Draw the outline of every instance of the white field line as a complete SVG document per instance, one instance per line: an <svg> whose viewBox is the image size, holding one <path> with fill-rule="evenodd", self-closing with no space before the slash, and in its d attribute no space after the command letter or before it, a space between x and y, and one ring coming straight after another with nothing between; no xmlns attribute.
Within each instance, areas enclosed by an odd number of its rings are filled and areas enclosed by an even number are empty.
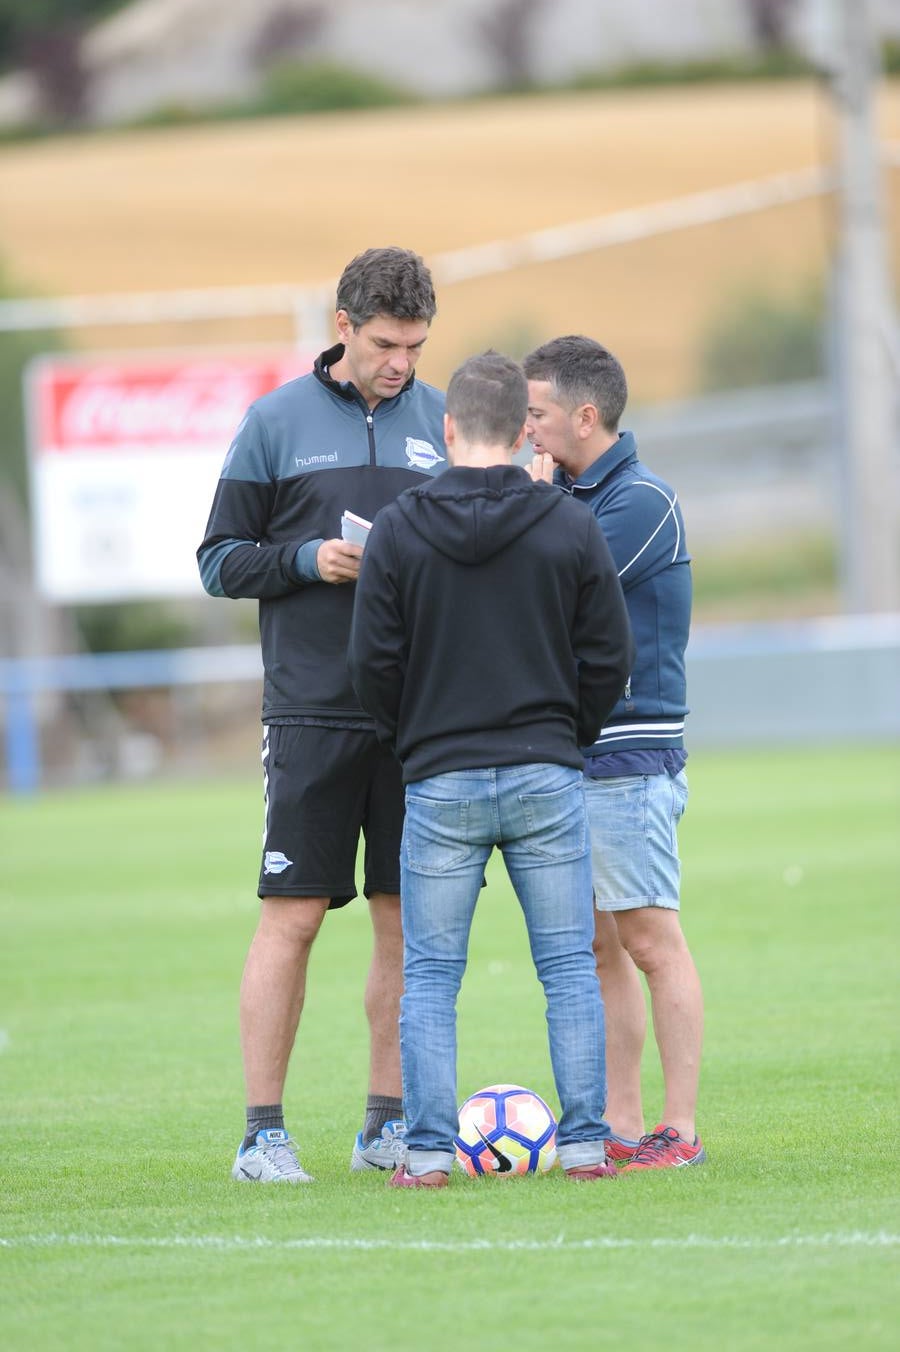
<svg viewBox="0 0 900 1352"><path fill-rule="evenodd" d="M723 186L518 236L440 253L429 260L436 280L443 286L644 239L660 234L712 223L826 194L835 188L835 172L828 166L814 166ZM183 322L206 318L249 317L272 314L296 316L306 337L308 325L322 327L328 336L335 280L304 285L287 283L124 294L89 295L0 301L0 332L50 327L74 328L94 324L136 324L168 320ZM900 141L888 141L881 145L882 162L889 168L900 168Z"/></svg>
<svg viewBox="0 0 900 1352"><path fill-rule="evenodd" d="M556 261L606 247L637 242L657 235L715 223L735 217L801 201L830 192L834 187L835 175L829 168L813 167L718 187L529 233L513 238L493 241L440 254L430 260L436 281L443 285L500 273L537 263Z"/></svg>
<svg viewBox="0 0 900 1352"><path fill-rule="evenodd" d="M428 260L437 283L444 286L653 237L658 234L688 229L816 197L834 190L835 174L829 167L810 167L705 190L554 227L437 254ZM302 321L330 325L335 282L304 285L281 284L195 289L178 291L0 300L0 331L53 327L71 328L93 324L137 324L167 319L175 321L274 314L297 314ZM887 145L892 154L897 142Z"/></svg>
<svg viewBox="0 0 900 1352"><path fill-rule="evenodd" d="M92 1248L109 1249L194 1249L220 1252L313 1250L334 1251L392 1251L458 1253L481 1252L576 1252L620 1250L636 1251L662 1249L748 1250L872 1248L893 1248L900 1245L900 1234L881 1232L829 1232L819 1235L794 1235L758 1237L688 1235L684 1237L634 1238L601 1237L568 1240L562 1235L542 1240L509 1241L486 1239L453 1241L407 1240L396 1238L311 1237L280 1239L214 1235L128 1236L73 1234L51 1234L0 1238L0 1249Z"/></svg>

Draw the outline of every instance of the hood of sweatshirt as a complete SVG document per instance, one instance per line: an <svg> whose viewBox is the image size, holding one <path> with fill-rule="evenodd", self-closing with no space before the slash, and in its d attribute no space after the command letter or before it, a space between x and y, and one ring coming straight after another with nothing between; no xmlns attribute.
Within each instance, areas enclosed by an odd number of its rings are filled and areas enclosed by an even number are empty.
<svg viewBox="0 0 900 1352"><path fill-rule="evenodd" d="M485 468L450 467L435 479L401 494L395 503L411 528L429 544L454 561L465 564L478 564L507 548L538 521L556 510L565 499L559 489L545 483L535 483L521 466L498 465Z"/></svg>

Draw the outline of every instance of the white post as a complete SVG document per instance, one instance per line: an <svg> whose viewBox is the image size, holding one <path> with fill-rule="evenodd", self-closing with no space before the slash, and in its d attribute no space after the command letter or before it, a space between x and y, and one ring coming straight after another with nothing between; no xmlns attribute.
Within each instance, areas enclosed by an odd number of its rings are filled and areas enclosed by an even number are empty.
<svg viewBox="0 0 900 1352"><path fill-rule="evenodd" d="M873 105L878 63L873 0L831 0L838 5L831 87L838 134L838 205L840 236L835 266L839 324L838 339L843 424L841 428L843 481L840 511L845 514L843 580L845 608L854 611L888 611L900 609L900 522L898 484L897 394L888 339L894 320L884 235L879 153Z"/></svg>
<svg viewBox="0 0 900 1352"><path fill-rule="evenodd" d="M327 290L321 287L306 287L297 291L294 301L293 310L295 337L295 346L301 349L313 348L317 353L331 345L333 341L334 289Z"/></svg>

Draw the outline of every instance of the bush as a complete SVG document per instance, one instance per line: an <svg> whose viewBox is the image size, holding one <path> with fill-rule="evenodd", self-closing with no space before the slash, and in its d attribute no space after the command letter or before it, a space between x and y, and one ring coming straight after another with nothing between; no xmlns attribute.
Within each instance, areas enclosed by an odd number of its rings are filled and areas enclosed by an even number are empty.
<svg viewBox="0 0 900 1352"><path fill-rule="evenodd" d="M128 0L3 0L0 10L0 72L14 69L19 65L31 39L36 35L51 35L67 24L74 24L84 27L101 19L114 10L125 7Z"/></svg>
<svg viewBox="0 0 900 1352"><path fill-rule="evenodd" d="M810 532L783 537L765 536L729 547L707 547L695 554L692 566L694 593L694 618L704 623L747 621L788 615L833 613L839 606L839 578L838 543L831 534Z"/></svg>
<svg viewBox="0 0 900 1352"><path fill-rule="evenodd" d="M326 63L309 64L295 61L287 61L272 66L266 74L262 95L246 111L263 114L307 113L408 105L418 101L411 93L377 77L340 66Z"/></svg>
<svg viewBox="0 0 900 1352"><path fill-rule="evenodd" d="M677 62L646 61L633 63L619 68L583 72L572 80L569 87L580 90L606 89L757 80L790 79L815 75L814 67L804 56L786 49L777 49L762 55L728 55Z"/></svg>
<svg viewBox="0 0 900 1352"><path fill-rule="evenodd" d="M174 649L190 645L195 634L188 616L172 605L156 601L133 601L125 603L74 606L72 616L78 628L87 651L97 653Z"/></svg>
<svg viewBox="0 0 900 1352"><path fill-rule="evenodd" d="M28 463L26 439L23 377L28 363L35 357L46 352L59 352L65 345L58 333L29 330L0 332L0 425L3 429L0 438L0 492L10 489L23 507L28 505ZM0 299L15 299L17 292L9 284L0 266Z"/></svg>
<svg viewBox="0 0 900 1352"><path fill-rule="evenodd" d="M731 298L713 318L701 342L699 358L699 384L702 391L709 392L818 378L825 374L824 305L821 288L810 286L801 292L787 297L754 293Z"/></svg>
<svg viewBox="0 0 900 1352"><path fill-rule="evenodd" d="M409 92L380 79L343 67L326 63L309 64L287 60L269 69L260 95L249 101L203 108L181 103L168 103L129 122L130 127L172 127L266 116L297 115L409 105L421 101Z"/></svg>

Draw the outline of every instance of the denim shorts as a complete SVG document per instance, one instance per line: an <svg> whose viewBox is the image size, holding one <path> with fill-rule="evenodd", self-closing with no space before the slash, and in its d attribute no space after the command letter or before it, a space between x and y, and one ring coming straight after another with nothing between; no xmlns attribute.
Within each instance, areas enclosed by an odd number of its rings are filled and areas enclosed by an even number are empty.
<svg viewBox="0 0 900 1352"><path fill-rule="evenodd" d="M679 910L680 868L676 830L688 802L688 783L684 770L674 776L667 774L594 779L585 777L585 796L591 840L592 873L596 909L611 912L651 907Z"/></svg>

